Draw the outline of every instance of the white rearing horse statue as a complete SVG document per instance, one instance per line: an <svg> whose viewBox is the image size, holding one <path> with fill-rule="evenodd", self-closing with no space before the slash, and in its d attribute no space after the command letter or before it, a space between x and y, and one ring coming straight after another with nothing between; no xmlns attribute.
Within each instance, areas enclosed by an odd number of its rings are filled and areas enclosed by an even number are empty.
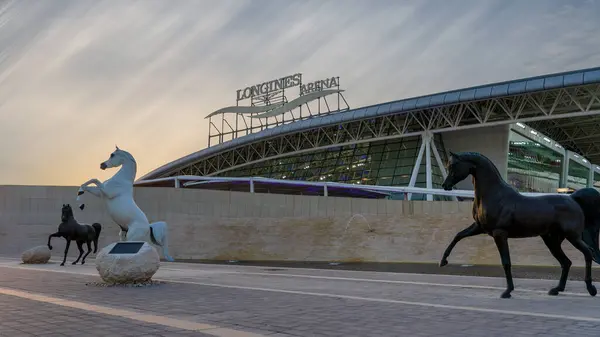
<svg viewBox="0 0 600 337"><path fill-rule="evenodd" d="M111 154L109 159L99 165L102 170L110 168L121 166L121 169L111 178L101 183L98 179L91 179L82 185L78 192L77 201L84 192L88 192L93 195L102 199L105 203L107 211L115 223L119 226L121 230L119 234L121 241L144 241L162 247L163 253L166 260L171 261L175 260L168 254L167 226L166 222L161 221L150 224L144 212L138 207L133 198L133 185L135 178L137 169L137 165L135 160L131 154L116 147L116 150ZM85 205L81 204L80 208L82 211ZM95 183L96 187L88 186Z"/></svg>

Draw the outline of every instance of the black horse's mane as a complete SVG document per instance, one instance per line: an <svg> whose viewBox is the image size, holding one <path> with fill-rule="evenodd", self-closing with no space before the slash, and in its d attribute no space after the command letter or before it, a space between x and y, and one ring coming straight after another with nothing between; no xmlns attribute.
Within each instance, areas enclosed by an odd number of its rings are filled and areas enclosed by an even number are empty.
<svg viewBox="0 0 600 337"><path fill-rule="evenodd" d="M501 178L502 176L495 165L494 165L492 161L484 155L480 153L476 152L462 152L458 154L459 156L464 158L465 160L473 162L477 164L483 163L487 163L493 170L497 175L497 176Z"/></svg>

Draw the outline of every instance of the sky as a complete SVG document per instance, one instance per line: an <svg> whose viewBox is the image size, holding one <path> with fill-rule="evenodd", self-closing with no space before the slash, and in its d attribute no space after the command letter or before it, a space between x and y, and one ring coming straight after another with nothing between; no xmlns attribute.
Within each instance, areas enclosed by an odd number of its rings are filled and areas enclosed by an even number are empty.
<svg viewBox="0 0 600 337"><path fill-rule="evenodd" d="M100 171L99 166L117 146L132 153L138 164L137 178L157 167L207 146L208 124L204 117L212 111L235 104L236 89L300 72L306 81L339 76L350 107L357 107L480 84L557 72L600 66L600 1L511 0L335 0L212 0L94 0L26 1L0 0L0 184L39 185L78 185L92 178L107 179L117 171Z"/></svg>

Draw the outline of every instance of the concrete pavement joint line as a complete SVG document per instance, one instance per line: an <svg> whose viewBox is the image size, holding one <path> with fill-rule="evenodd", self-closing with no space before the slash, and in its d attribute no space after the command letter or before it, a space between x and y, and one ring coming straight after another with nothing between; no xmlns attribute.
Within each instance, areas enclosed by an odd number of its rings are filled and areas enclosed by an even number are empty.
<svg viewBox="0 0 600 337"><path fill-rule="evenodd" d="M369 270L357 270L339 269L317 268L310 268L298 267L258 265L228 264L198 263L180 262L176 262L172 265L181 265L193 267L199 266L203 266L215 269L245 268L252 269L279 268L290 270L309 271L313 271L317 272L328 271L347 274L366 273L373 273L392 276L393 275L405 275L409 276L416 275L426 275L430 277L443 278L469 278L475 276L467 275L443 274L444 273L434 274L423 274L404 272L392 272ZM477 278L486 279L504 279L503 276L476 276ZM592 265L592 271L600 271L600 266ZM518 279L537 281L540 279L524 278L520 278ZM544 265L540 267L557 267L552 265ZM574 265L571 267L585 267L578 265ZM497 268L502 268L502 266L498 264Z"/></svg>
<svg viewBox="0 0 600 337"><path fill-rule="evenodd" d="M501 287L478 285L470 285L445 283L447 284L415 281L390 280L349 278L311 275L287 274L257 273L233 272L226 272L223 274L241 274L290 277L323 279L340 280L363 282L385 283L396 284L406 284L428 286L450 287L459 288L467 288L493 290L505 290L505 287ZM6 265L2 265L0 267L15 268L23 270L46 271L60 273L64 273L91 276L99 276L95 273L80 271L71 271L65 268L64 270L47 269L43 268ZM543 290L539 290L520 288L513 291L517 293L523 292L547 294L547 291ZM181 280L162 278L154 278L155 280L176 283L184 283L195 284L194 282ZM561 295L570 296L588 297L588 294L582 293L569 292L565 291ZM185 271L184 269L180 269L181 271Z"/></svg>
<svg viewBox="0 0 600 337"><path fill-rule="evenodd" d="M264 335L225 328L203 323L188 321L150 314L146 314L128 310L119 309L80 302L52 297L8 288L0 287L0 294L18 297L35 301L48 303L97 313L126 318L138 321L166 326L179 329L200 332L220 337L267 337Z"/></svg>
<svg viewBox="0 0 600 337"><path fill-rule="evenodd" d="M265 276L270 276L294 278L300 278L317 279L342 281L361 282L386 283L393 284L403 284L427 286L462 288L484 289L491 290L504 290L507 288L503 287L480 285L460 284L446 283L441 283L418 281L395 280L377 279L354 278L330 276L307 275L301 274L292 274L248 272L225 271L220 274L235 274L242 275ZM514 291L521 292L519 291L546 294L546 290L525 289L521 288ZM583 293L563 292L564 295L569 295L586 297L590 295ZM188 271L184 269L164 268L173 271Z"/></svg>
<svg viewBox="0 0 600 337"><path fill-rule="evenodd" d="M393 284L403 284L446 287L469 288L495 290L505 290L507 287L501 287L481 285L456 284L448 283L438 283L419 281L392 280L378 279L352 278L329 276L308 275L294 274L266 273L244 272L227 272L227 274L255 275L266 276L288 277L291 278L306 278L343 281L360 282L386 283ZM521 291L537 293L548 293L544 290L524 289L516 289L515 291ZM563 294L567 294L577 296L589 296L588 294L580 293L563 292Z"/></svg>
<svg viewBox="0 0 600 337"><path fill-rule="evenodd" d="M310 292L276 289L255 287L226 285L198 282L176 281L174 282L214 287L248 290L284 293L291 294L322 297L337 298L371 302L399 304L437 308L442 309L461 310L466 311L483 312L536 317L573 320L577 321L596 322L600 322L600 318L551 314L532 312L518 311L466 306L461 306L409 301L375 298L336 294L331 294Z"/></svg>
<svg viewBox="0 0 600 337"><path fill-rule="evenodd" d="M207 267L210 269L219 271L221 273L238 273L235 271L223 271L219 269L223 269L246 268L251 269L282 268L288 270L310 271L319 272L328 271L346 274L369 273L392 276L407 276L412 277L416 275L425 275L431 278L471 278L475 277L479 279L495 280L498 279L504 280L504 277L490 276L454 275L456 274L426 274L399 272L369 271L338 269L287 267L275 267L269 266L247 265L223 264L192 263L186 262L175 262L172 264L194 267L189 269L174 268L161 265L161 270L185 271L194 270L202 271L197 266ZM547 279L523 278L518 278L518 280L531 281L551 281L553 280ZM0 257L0 260L11 260L20 261L20 258ZM592 272L600 271L600 266L592 266ZM2 265L6 262L0 262L0 266L12 267L10 265ZM563 293L568 295L568 292ZM267 272L265 275L269 275ZM580 294L574 293L576 295Z"/></svg>

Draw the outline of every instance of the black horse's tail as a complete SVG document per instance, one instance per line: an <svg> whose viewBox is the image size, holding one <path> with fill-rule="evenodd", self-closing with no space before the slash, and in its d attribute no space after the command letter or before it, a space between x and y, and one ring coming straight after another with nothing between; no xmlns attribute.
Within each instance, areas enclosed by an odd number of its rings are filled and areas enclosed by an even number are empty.
<svg viewBox="0 0 600 337"><path fill-rule="evenodd" d="M93 223L92 226L93 227L95 231L94 244L94 253L98 252L97 251L98 246L98 242L101 230L102 229L101 224L97 223Z"/></svg>
<svg viewBox="0 0 600 337"><path fill-rule="evenodd" d="M570 195L579 205L582 209L585 217L585 228L582 237L583 241L592 249L592 256L594 261L598 264L600 264L600 249L599 245L600 223L600 193L594 188L583 188L574 192Z"/></svg>

